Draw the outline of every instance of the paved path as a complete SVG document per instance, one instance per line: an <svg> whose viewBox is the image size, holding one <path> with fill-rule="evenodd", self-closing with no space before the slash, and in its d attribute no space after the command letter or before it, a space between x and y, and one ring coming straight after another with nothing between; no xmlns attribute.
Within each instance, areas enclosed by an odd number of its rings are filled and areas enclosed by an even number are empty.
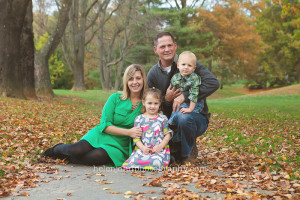
<svg viewBox="0 0 300 200"><path fill-rule="evenodd" d="M133 176L131 171L124 170L120 168L114 168L102 166L98 167L93 167L68 164L69 165L56 165L57 173L51 174L40 173L40 180L38 186L35 188L31 188L19 191L20 194L25 192L31 196L17 196L17 195L4 198L6 200L27 200L31 199L36 200L44 199L42 200L64 199L68 200L83 199L133 199L139 194L148 197L145 199L159 199L165 195L162 193L163 187L154 187L144 186L142 185L151 182L153 178L163 175L163 172L143 172L137 171L135 176ZM188 185L184 185L187 189L198 192L200 188L194 188L195 184L192 183ZM210 193L200 195L209 196L215 199L220 199L224 195L217 195ZM120 194L111 194L112 191L116 192L120 192ZM143 173L144 177L137 177ZM129 191L133 193L131 195Z"/></svg>

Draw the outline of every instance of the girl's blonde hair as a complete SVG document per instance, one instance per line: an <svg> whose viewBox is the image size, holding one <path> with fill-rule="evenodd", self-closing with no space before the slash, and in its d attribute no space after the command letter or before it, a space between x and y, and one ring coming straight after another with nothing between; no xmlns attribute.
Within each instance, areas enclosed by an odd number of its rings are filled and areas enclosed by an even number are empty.
<svg viewBox="0 0 300 200"><path fill-rule="evenodd" d="M142 99L144 102L146 99L146 97L150 95L155 98L159 100L161 104L162 100L162 95L160 90L155 88L148 88L146 89L145 89ZM144 113L146 112L145 106L143 105L141 109L141 112Z"/></svg>
<svg viewBox="0 0 300 200"><path fill-rule="evenodd" d="M130 90L128 86L128 82L129 80L133 75L136 71L140 71L143 79L143 87L141 92L141 96L142 98L145 88L147 88L147 85L145 72L142 66L138 64L131 64L131 65L127 67L124 73L123 78L123 92L121 96L121 99L124 100L128 99L130 96Z"/></svg>

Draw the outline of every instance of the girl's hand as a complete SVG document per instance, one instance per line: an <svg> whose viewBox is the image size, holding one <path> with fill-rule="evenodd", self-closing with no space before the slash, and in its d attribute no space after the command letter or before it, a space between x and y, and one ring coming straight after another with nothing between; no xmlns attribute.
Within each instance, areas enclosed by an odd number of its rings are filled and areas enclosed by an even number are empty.
<svg viewBox="0 0 300 200"><path fill-rule="evenodd" d="M134 127L128 130L129 131L128 135L133 138L140 138L142 135L142 129L139 127Z"/></svg>
<svg viewBox="0 0 300 200"><path fill-rule="evenodd" d="M151 150L152 149L146 146L145 146L141 149L145 155L148 155L150 152Z"/></svg>
<svg viewBox="0 0 300 200"><path fill-rule="evenodd" d="M161 145L157 145L153 147L152 150L153 153L160 153L162 151L163 147Z"/></svg>

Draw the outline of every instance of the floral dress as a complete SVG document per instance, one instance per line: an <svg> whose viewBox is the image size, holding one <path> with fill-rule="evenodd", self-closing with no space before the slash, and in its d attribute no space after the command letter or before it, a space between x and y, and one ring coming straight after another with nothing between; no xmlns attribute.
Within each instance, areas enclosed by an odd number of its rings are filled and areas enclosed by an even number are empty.
<svg viewBox="0 0 300 200"><path fill-rule="evenodd" d="M154 118L146 118L143 114L136 117L134 124L135 127L141 127L143 132L142 138L134 139L134 144L140 140L146 146L152 148L156 145L160 144L167 133L171 133L172 135L172 130L168 126L168 120L166 116L160 114ZM161 170L166 169L170 161L170 152L169 145L167 145L158 153L151 153L151 152L147 155L144 154L141 149L136 146L130 157L123 163L122 168L127 169L138 169L157 170Z"/></svg>

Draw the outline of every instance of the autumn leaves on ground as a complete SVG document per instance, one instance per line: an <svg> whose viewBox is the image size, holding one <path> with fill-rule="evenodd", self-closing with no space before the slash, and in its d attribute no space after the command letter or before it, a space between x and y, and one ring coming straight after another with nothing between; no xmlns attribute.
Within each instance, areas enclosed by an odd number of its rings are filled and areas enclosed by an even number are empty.
<svg viewBox="0 0 300 200"><path fill-rule="evenodd" d="M300 118L300 84L288 87L263 93L234 97L239 91L220 90L216 93L218 99L208 98L209 107L212 114L209 128L206 133L197 140L199 154L195 165L186 166L185 170L175 171L170 170L165 172L163 176L158 177L149 182L148 186L165 186L164 199L201 198L203 193L210 193L221 194L224 199L263 199L298 199L300 195L300 138L299 134L300 128L299 122ZM54 100L29 101L0 97L0 131L1 135L0 142L0 197L12 195L16 189L34 187L39 178L35 173L40 172L52 173L51 163L64 164L64 161L41 158L41 154L43 150L59 142L75 142L90 129L99 123L101 116L101 109L105 100L85 100L78 97L64 96L59 96ZM186 190L184 185L194 182L198 192ZM91 91L97 96L102 91ZM171 182L175 183L166 187L165 182ZM198 167L204 170L193 170ZM268 191L263 193L261 190Z"/></svg>

